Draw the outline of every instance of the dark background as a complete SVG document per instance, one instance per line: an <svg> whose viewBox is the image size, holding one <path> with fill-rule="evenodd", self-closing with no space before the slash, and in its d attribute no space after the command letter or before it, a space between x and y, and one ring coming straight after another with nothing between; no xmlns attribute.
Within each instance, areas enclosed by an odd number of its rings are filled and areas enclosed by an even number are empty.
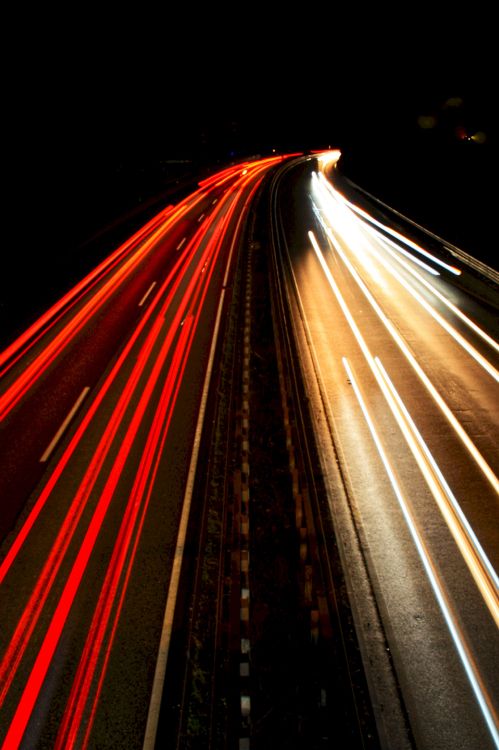
<svg viewBox="0 0 499 750"><path fill-rule="evenodd" d="M5 343L144 221L177 196L178 189L191 187L196 176L238 158L277 151L340 147L342 172L378 197L493 266L498 267L494 226L497 86L492 21L481 7L439 9L439 22L432 6L405 7L398 12L352 7L347 14L335 6L309 3L293 11L255 6L209 6L175 9L106 7L72 6L70 10L19 10L19 17L11 16L4 32L12 50L4 73L3 158L4 228L0 290L0 343Z"/></svg>

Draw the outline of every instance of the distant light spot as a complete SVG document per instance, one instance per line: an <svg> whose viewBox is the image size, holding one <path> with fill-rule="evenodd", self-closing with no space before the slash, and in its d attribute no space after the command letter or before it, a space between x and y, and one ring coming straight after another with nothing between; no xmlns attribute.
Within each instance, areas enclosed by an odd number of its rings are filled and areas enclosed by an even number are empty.
<svg viewBox="0 0 499 750"><path fill-rule="evenodd" d="M428 129L432 129L436 127L437 123L437 118L432 115L420 115L417 121L420 128L427 130Z"/></svg>
<svg viewBox="0 0 499 750"><path fill-rule="evenodd" d="M444 108L457 108L463 106L463 99L460 97L451 97L446 100L444 104Z"/></svg>

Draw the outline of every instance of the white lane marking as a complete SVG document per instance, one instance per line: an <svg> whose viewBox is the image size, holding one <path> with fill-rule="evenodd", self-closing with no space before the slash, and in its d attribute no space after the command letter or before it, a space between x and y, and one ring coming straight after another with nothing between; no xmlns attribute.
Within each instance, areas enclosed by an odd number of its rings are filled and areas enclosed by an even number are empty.
<svg viewBox="0 0 499 750"><path fill-rule="evenodd" d="M197 223L200 223L204 217L205 215L204 213L200 215L197 221L199 222Z"/></svg>
<svg viewBox="0 0 499 750"><path fill-rule="evenodd" d="M212 201L212 205L214 205L218 202L218 198L216 198Z"/></svg>
<svg viewBox="0 0 499 750"><path fill-rule="evenodd" d="M246 203L242 210L234 232L223 282L215 323L196 427L183 504L166 605L158 654L152 688L143 746L143 750L154 750L155 746L170 643L173 627L173 621L180 579L180 573L181 569L194 486L194 481L197 465L208 395L224 301L227 283L234 249L240 226L245 215Z"/></svg>
<svg viewBox="0 0 499 750"><path fill-rule="evenodd" d="M186 241L186 237L184 237L179 244L176 249L176 251L179 251L182 247Z"/></svg>
<svg viewBox="0 0 499 750"><path fill-rule="evenodd" d="M143 305L150 294L157 283L158 282L154 281L149 288L142 298L138 305L139 307L143 306Z"/></svg>
<svg viewBox="0 0 499 750"><path fill-rule="evenodd" d="M497 728L495 713L490 697L483 688L481 679L477 666L471 656L471 651L465 639L453 614L442 584L439 579L436 569L422 537L419 532L406 500L397 481L395 474L384 449L347 359L343 357L343 363L349 379L354 389L360 407L394 492L436 598L467 676L495 745L499 748L499 734Z"/></svg>
<svg viewBox="0 0 499 750"><path fill-rule="evenodd" d="M85 387L70 411L49 445L40 459L42 463L46 462L52 453L60 439L88 393L90 391L90 387Z"/></svg>

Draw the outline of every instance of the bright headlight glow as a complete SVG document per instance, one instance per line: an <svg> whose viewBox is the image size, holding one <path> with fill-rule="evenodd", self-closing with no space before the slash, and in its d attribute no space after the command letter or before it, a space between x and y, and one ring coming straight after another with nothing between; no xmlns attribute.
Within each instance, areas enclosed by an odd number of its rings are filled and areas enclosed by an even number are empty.
<svg viewBox="0 0 499 750"><path fill-rule="evenodd" d="M318 177L321 183L334 199L343 203L350 208L357 214L370 223L386 232L399 241L448 271L455 275L461 275L461 270L446 263L423 248L416 243L390 227L381 223L362 209L349 201L327 181L323 175L319 173Z"/></svg>

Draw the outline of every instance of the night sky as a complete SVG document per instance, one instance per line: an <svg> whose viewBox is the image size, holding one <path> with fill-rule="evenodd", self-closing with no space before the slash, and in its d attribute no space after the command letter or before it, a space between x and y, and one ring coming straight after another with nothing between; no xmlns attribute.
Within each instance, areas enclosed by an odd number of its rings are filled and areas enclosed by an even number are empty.
<svg viewBox="0 0 499 750"><path fill-rule="evenodd" d="M42 8L12 21L10 35L12 54L4 85L4 186L7 190L5 222L14 229L3 253L6 267L0 290L3 329L20 319L29 297L41 305L93 261L91 238L103 230L149 205L185 170L197 171L241 157L278 150L341 147L344 172L370 191L497 267L490 240L493 183L495 171L497 87L493 71L493 25L479 6L460 11L455 6L437 26L430 6L366 17L360 5L346 14L335 6L306 3L295 14L252 5L238 7L238 15L208 5L200 12L192 6L173 12L117 7L111 19L85 5L65 15ZM106 251L101 242L94 254Z"/></svg>

